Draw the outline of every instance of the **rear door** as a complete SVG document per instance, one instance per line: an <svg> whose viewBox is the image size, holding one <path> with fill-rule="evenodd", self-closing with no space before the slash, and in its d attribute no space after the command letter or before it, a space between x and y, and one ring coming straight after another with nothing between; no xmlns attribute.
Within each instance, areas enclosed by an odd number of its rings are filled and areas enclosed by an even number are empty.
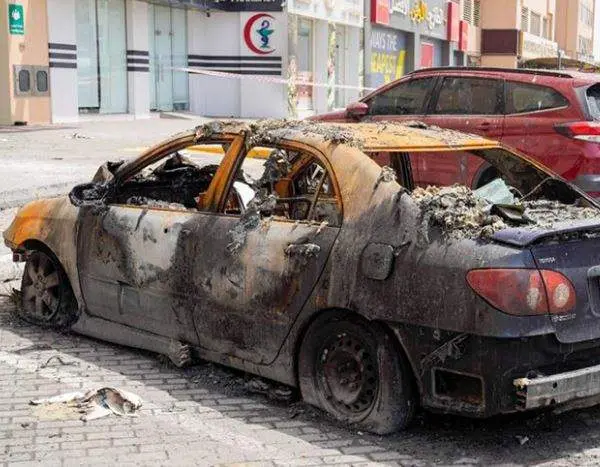
<svg viewBox="0 0 600 467"><path fill-rule="evenodd" d="M503 133L504 117L503 113L504 101L504 79L457 74L443 77L438 84L436 95L430 103L429 114L426 120L429 124L469 133L474 133L492 139L500 140ZM416 167L413 169L419 186L431 184L443 185L451 181L475 187L478 183L478 174L483 173L483 163L480 158L435 157L431 157L426 153L416 153L410 158Z"/></svg>
<svg viewBox="0 0 600 467"><path fill-rule="evenodd" d="M580 169L576 165L580 160L580 144L557 133L554 127L557 124L581 120L580 112L561 92L551 87L533 83L533 78L526 77L530 82L506 81L506 109L505 128L502 142L538 160L551 169L568 178L572 178L576 175L569 177L569 173Z"/></svg>

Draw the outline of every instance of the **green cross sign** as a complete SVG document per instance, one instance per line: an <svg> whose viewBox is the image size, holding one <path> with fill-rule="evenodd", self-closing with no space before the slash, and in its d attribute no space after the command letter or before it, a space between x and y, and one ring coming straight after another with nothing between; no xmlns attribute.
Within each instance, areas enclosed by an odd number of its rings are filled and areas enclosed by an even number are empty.
<svg viewBox="0 0 600 467"><path fill-rule="evenodd" d="M13 35L24 35L24 11L22 5L14 4L8 4L9 28L9 33Z"/></svg>

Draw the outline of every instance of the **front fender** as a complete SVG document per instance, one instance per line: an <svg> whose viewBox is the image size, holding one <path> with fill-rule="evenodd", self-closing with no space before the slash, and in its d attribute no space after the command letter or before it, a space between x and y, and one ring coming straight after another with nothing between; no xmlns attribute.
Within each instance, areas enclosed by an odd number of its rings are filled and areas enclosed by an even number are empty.
<svg viewBox="0 0 600 467"><path fill-rule="evenodd" d="M3 232L4 242L14 252L22 252L27 250L32 244L41 243L53 253L61 264L70 281L74 293L79 303L82 303L77 268L77 221L79 209L73 206L65 195L65 197L32 201L19 210L7 230Z"/></svg>

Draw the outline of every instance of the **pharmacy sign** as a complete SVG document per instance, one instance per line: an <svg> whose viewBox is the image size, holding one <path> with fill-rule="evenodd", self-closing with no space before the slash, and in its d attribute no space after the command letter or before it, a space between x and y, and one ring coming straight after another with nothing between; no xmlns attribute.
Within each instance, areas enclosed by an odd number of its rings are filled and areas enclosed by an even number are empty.
<svg viewBox="0 0 600 467"><path fill-rule="evenodd" d="M24 35L24 13L22 5L14 4L8 4L9 28L9 33L13 35Z"/></svg>

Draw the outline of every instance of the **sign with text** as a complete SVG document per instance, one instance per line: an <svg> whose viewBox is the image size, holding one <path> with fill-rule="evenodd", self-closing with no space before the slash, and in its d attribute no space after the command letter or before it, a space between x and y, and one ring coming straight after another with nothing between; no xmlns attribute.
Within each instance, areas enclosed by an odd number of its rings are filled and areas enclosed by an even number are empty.
<svg viewBox="0 0 600 467"><path fill-rule="evenodd" d="M24 35L24 13L23 6L18 4L8 4L9 28L9 33L12 35Z"/></svg>
<svg viewBox="0 0 600 467"><path fill-rule="evenodd" d="M448 6L446 0L372 0L372 16L371 21L374 23L388 25L393 28L411 32L415 32L423 35L446 40L448 35L447 26L447 12ZM377 11L374 15L373 6L377 6Z"/></svg>
<svg viewBox="0 0 600 467"><path fill-rule="evenodd" d="M369 69L370 76L369 86L376 87L386 84L403 76L405 67L406 47L406 40L404 34L398 31L390 29L377 27L372 27L371 32L371 57Z"/></svg>

